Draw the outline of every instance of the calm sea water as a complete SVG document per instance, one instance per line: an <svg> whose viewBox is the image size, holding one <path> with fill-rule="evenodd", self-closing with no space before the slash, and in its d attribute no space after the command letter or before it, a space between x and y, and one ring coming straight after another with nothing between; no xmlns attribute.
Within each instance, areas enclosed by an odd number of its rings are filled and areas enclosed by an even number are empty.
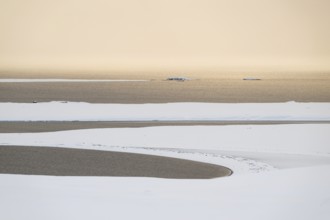
<svg viewBox="0 0 330 220"><path fill-rule="evenodd" d="M144 82L109 82L71 83L67 82L63 83L0 83L0 102L30 102L37 101L41 102L58 100L73 101L79 101L95 103L152 103L175 102L222 102L226 103L245 102L283 102L287 101L310 102L330 102L330 74L324 73L275 73L243 74L191 74L187 76L193 80L181 82L166 81L166 78L174 74L81 74L77 73L71 74L18 74L0 73L0 78L67 78L100 79L146 79L152 81ZM253 77L262 79L255 81L247 81L242 79L245 77Z"/></svg>

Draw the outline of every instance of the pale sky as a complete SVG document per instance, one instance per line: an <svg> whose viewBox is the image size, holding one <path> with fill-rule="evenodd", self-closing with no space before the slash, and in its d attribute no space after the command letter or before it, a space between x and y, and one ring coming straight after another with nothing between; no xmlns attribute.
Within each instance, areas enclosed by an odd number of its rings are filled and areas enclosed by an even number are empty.
<svg viewBox="0 0 330 220"><path fill-rule="evenodd" d="M330 70L330 0L116 0L0 0L0 68L72 69L151 70L178 69L197 69L206 70L250 68L265 70L279 69L286 70Z"/></svg>

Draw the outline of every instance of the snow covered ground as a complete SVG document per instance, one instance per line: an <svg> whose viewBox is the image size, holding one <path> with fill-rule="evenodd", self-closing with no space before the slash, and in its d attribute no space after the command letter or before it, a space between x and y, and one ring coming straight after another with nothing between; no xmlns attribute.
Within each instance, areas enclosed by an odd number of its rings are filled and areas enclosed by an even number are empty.
<svg viewBox="0 0 330 220"><path fill-rule="evenodd" d="M206 103L174 103L152 104L94 104L79 102L46 102L44 103L0 103L0 121L145 121L204 120L240 121L241 120L267 121L271 120L282 121L292 121L305 120L316 121L321 120L326 121L330 121L330 103L299 103L295 102L277 103L242 103L238 104Z"/></svg>
<svg viewBox="0 0 330 220"><path fill-rule="evenodd" d="M137 128L88 129L56 132L4 134L0 134L0 145L7 145L38 146L46 146L91 149L119 151L152 154L191 159L227 166L233 170L235 174L242 173L259 172L265 170L270 170L274 167L281 166L285 163L289 163L288 167L294 167L296 162L293 157L303 156L306 160L301 166L318 165L321 161L329 163L330 155L330 124L307 124L303 125L243 125L221 126L172 126ZM252 160L244 159L248 152L260 157L258 160ZM314 159L319 157L319 161ZM222 151L226 151L225 155Z"/></svg>
<svg viewBox="0 0 330 220"><path fill-rule="evenodd" d="M180 180L145 178L78 177L25 176L21 175L0 175L0 207L2 219L78 219L82 220L93 219L103 220L108 219L139 219L180 220L184 219L195 220L207 219L212 220L224 219L228 220L247 219L265 219L270 220L287 219L312 220L310 219L328 220L330 215L330 192L329 181L330 177L329 166L302 168L270 172L261 174L240 175L224 178L208 180Z"/></svg>
<svg viewBox="0 0 330 220"><path fill-rule="evenodd" d="M6 219L173 219L227 219L300 219L330 219L330 124L297 124L295 125L239 125L217 126L173 126L138 128L121 128L77 130L56 132L0 134L0 145L48 146L119 151L169 156L201 161L223 165L233 169L234 176L209 180L177 180L152 178L110 177L61 177L0 174L0 213ZM121 105L54 102L50 103L26 104L0 103L0 120L110 120L151 120L155 118L159 120L213 120L217 119L264 120L330 120L329 103L298 103L248 104L216 104L188 103L141 105Z"/></svg>

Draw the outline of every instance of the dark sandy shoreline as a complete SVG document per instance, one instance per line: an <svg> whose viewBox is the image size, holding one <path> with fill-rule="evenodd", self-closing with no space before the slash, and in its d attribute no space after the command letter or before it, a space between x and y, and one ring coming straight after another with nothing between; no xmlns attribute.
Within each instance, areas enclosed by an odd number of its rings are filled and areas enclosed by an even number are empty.
<svg viewBox="0 0 330 220"><path fill-rule="evenodd" d="M232 175L232 171L226 167L194 161L157 156L131 153L78 149L47 147L13 146L0 146L0 173L39 175L72 176L100 176L153 177L164 178L187 179L207 179Z"/></svg>

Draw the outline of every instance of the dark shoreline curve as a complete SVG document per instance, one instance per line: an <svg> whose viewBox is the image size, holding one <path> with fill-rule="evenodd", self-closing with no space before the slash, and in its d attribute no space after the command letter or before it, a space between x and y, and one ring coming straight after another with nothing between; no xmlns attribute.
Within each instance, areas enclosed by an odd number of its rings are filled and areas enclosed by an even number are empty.
<svg viewBox="0 0 330 220"><path fill-rule="evenodd" d="M47 132L69 130L85 129L102 128L137 128L141 127L162 126L197 126L208 125L206 126L215 125L255 125L278 124L310 124L314 123L323 124L329 124L330 121L116 121L72 121L74 122L66 121L49 121L25 122L21 121L17 122L13 121L0 121L0 133L14 133Z"/></svg>
<svg viewBox="0 0 330 220"><path fill-rule="evenodd" d="M129 177L153 177L162 178L185 179L206 179L229 176L233 173L229 168L217 165L181 159L166 157L141 154L95 150L49 147L15 146L0 146L0 173L11 174L45 175L62 176L106 176Z"/></svg>

